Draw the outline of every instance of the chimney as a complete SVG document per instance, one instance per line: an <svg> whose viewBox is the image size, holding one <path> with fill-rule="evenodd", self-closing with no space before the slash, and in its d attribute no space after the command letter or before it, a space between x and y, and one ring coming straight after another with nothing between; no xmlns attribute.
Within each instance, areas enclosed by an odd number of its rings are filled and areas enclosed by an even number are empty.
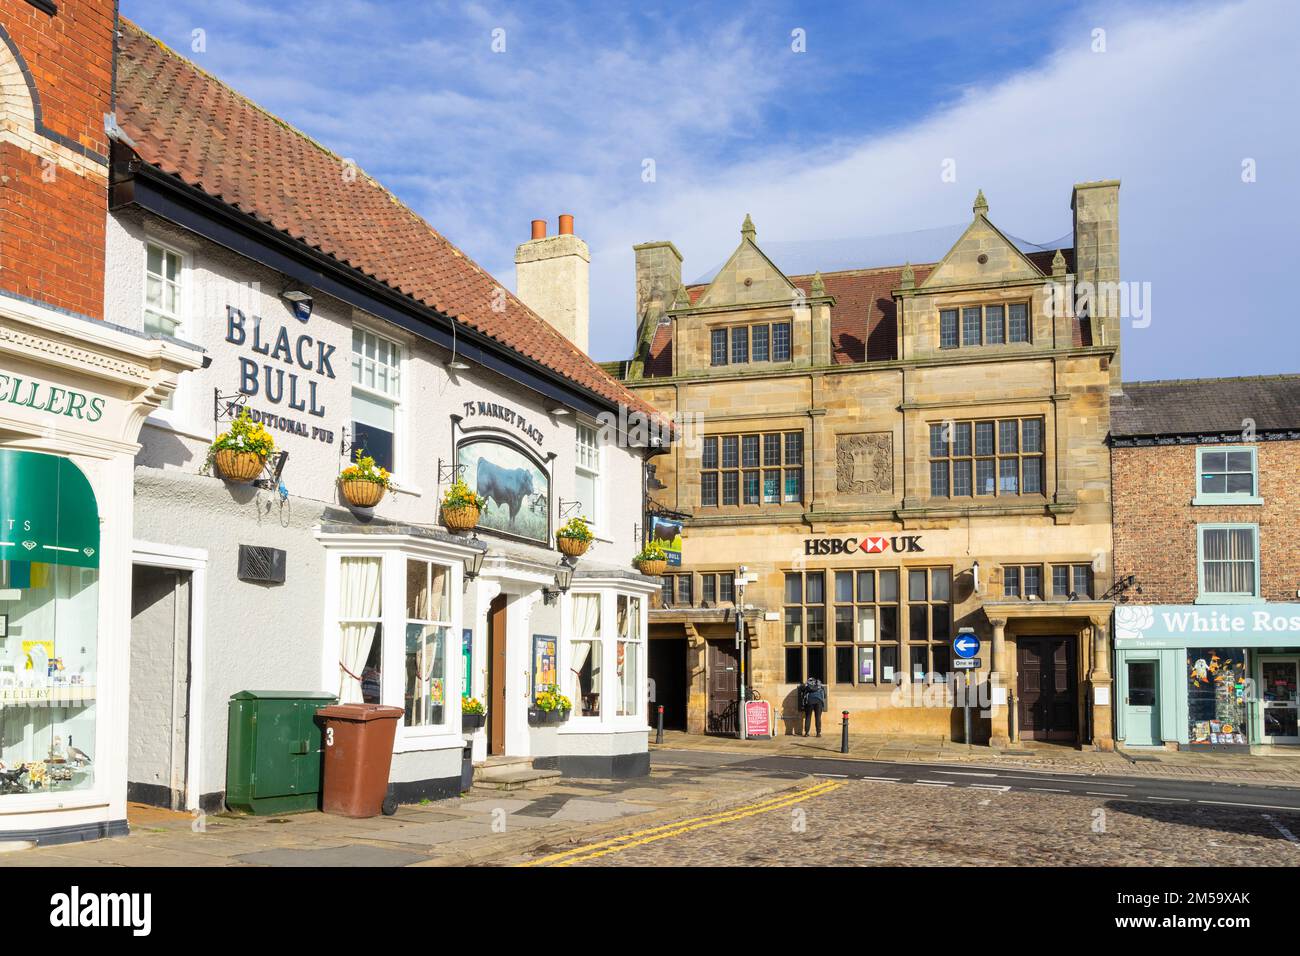
<svg viewBox="0 0 1300 956"><path fill-rule="evenodd" d="M113 112L112 70L116 21L114 0L61 0L57 4L3 2L0 6L5 42L0 42L0 102L7 134L0 150L0 180L10 201L0 202L0 290L97 319L103 318L105 242L108 202L109 142L105 121Z"/></svg>
<svg viewBox="0 0 1300 956"><path fill-rule="evenodd" d="M655 241L635 245L636 320L639 327L646 320L648 311L653 311L656 322L663 311L673 307L677 291L682 285L682 256L671 241Z"/></svg>
<svg viewBox="0 0 1300 956"><path fill-rule="evenodd" d="M515 256L516 270L516 293L519 298L584 352L588 352L589 314L589 251L587 245L573 233L573 216L567 214L559 216L559 235L546 237L546 220L532 220L532 238L517 247Z"/></svg>
<svg viewBox="0 0 1300 956"><path fill-rule="evenodd" d="M1093 291L1090 316L1094 342L1114 347L1116 351L1110 362L1110 389L1113 394L1121 388L1120 338L1121 317L1118 313L1117 304L1124 300L1117 294L1120 279L1118 205L1120 183L1117 179L1075 184L1072 196L1075 256L1075 284L1091 283Z"/></svg>

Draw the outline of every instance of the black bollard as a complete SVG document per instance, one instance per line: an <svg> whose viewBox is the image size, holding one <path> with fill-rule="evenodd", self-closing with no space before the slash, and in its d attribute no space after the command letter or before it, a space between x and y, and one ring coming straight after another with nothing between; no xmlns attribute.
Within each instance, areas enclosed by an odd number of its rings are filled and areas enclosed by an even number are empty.
<svg viewBox="0 0 1300 956"><path fill-rule="evenodd" d="M849 712L845 709L842 713L842 730L841 753L846 754L849 752Z"/></svg>
<svg viewBox="0 0 1300 956"><path fill-rule="evenodd" d="M664 705L659 705L657 709L657 730L655 744L662 744L664 741Z"/></svg>

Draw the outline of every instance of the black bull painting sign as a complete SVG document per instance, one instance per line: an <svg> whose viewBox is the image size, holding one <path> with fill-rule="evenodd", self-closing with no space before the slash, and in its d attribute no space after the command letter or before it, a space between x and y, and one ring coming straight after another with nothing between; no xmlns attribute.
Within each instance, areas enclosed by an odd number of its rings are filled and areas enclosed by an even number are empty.
<svg viewBox="0 0 1300 956"><path fill-rule="evenodd" d="M486 500L480 519L479 527L547 544L549 540L550 481L548 475L536 461L517 448L495 440L480 439L463 441L458 448L457 461L466 484Z"/></svg>

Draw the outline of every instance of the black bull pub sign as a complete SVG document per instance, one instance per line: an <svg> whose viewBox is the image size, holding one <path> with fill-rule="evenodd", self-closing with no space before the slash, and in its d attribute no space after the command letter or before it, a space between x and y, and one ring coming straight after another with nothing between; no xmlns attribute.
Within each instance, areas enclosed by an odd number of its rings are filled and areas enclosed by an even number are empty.
<svg viewBox="0 0 1300 956"><path fill-rule="evenodd" d="M806 556L814 556L852 554L883 554L891 551L897 553L919 553L924 552L919 535L898 535L894 536L868 535L861 538L854 537L838 538L806 538L804 544L804 552Z"/></svg>

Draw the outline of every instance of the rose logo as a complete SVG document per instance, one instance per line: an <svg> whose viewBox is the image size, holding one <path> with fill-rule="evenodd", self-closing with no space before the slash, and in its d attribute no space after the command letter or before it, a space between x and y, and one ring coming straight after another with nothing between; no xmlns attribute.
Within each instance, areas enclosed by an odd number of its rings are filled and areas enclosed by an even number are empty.
<svg viewBox="0 0 1300 956"><path fill-rule="evenodd" d="M1115 616L1115 637L1120 638L1135 639L1143 637L1145 630L1151 626L1154 620L1154 612L1151 607L1137 606L1121 606L1116 609Z"/></svg>

